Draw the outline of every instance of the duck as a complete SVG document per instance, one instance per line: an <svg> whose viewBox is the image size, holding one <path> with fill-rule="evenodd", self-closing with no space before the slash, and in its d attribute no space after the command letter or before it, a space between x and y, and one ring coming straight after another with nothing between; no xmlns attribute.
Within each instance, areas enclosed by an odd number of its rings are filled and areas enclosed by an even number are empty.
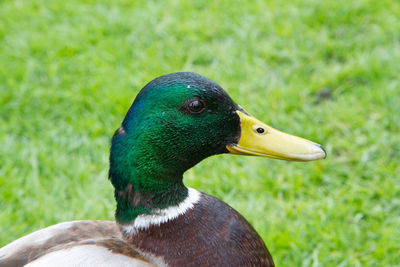
<svg viewBox="0 0 400 267"><path fill-rule="evenodd" d="M218 154L228 154L258 156L291 161L310 161L326 158L326 152L319 144L279 131L256 119L234 102L224 89L213 81L199 74L188 72L165 74L151 81L139 92L121 124L112 137L110 153L109 179L115 190L114 194L116 203L115 221L73 221L60 223L37 231L16 240L0 249L0 266L200 266L274 266L274 262L263 240L246 219L226 203L214 197L184 185L183 174L205 158Z"/></svg>

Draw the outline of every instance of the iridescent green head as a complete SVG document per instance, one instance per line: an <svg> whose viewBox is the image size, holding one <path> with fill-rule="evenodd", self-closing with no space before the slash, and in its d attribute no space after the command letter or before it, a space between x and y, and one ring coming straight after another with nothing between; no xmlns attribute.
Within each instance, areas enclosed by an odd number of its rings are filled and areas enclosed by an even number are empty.
<svg viewBox="0 0 400 267"><path fill-rule="evenodd" d="M126 222L132 220L140 213L148 213L153 209L176 205L187 196L187 190L182 181L183 173L203 159L215 154L226 153L263 156L289 160L310 160L322 158L325 154L319 145L300 138L291 136L275 130L250 116L234 102L218 84L200 75L193 73L182 72L165 75L155 79L146 85L137 96L126 116L120 128L116 131L112 140L110 163L110 178L115 188L115 195L117 202L117 219L121 222Z"/></svg>
<svg viewBox="0 0 400 267"><path fill-rule="evenodd" d="M110 163L110 178L116 190L116 196L117 200L126 193L127 184L131 184L135 191L139 191L143 198L150 198L151 205L159 208L165 206L176 204L186 196L187 192L182 183L182 176L184 172L206 157L216 154L228 152L226 145L239 141L240 131L240 120L236 112L239 108L223 89L212 81L200 75L193 73L173 73L156 78L145 86L137 96L126 116L121 126L116 132L112 140ZM167 197L163 199L157 199L160 194Z"/></svg>

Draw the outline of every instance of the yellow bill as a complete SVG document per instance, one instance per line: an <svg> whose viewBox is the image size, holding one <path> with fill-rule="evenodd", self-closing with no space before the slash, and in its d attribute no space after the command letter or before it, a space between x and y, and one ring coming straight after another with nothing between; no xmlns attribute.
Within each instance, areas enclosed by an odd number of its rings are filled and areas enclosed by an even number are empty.
<svg viewBox="0 0 400 267"><path fill-rule="evenodd" d="M308 161L321 159L326 157L326 153L320 145L302 138L281 132L240 111L236 111L240 117L241 125L241 136L239 142L236 144L226 145L229 152L233 154L261 156L278 159L294 161Z"/></svg>

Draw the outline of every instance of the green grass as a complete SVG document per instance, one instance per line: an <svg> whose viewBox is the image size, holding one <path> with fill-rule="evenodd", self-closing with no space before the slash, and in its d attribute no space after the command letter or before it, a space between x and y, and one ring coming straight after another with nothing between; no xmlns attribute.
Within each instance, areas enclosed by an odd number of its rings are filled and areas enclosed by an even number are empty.
<svg viewBox="0 0 400 267"><path fill-rule="evenodd" d="M107 179L109 142L114 130L118 127L136 94L148 81L162 74L178 71L194 71L209 77L224 87L237 102L255 116L277 128L322 143L329 154L326 160L308 163L294 163L258 158L223 155L209 158L185 174L185 183L222 199L241 212L255 227L267 244L278 266L392 266L400 263L400 19L400 1L297 0L293 1L104 1L37 1L14 1L0 1L0 246L40 228L63 221L82 219L113 219L115 205L112 187Z"/></svg>

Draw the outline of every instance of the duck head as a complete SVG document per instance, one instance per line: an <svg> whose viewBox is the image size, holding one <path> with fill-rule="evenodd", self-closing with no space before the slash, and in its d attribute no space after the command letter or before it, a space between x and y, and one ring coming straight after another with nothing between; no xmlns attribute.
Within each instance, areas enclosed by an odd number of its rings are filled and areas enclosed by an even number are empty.
<svg viewBox="0 0 400 267"><path fill-rule="evenodd" d="M267 157L286 160L305 161L321 159L327 155L320 145L307 140L278 131L251 116L232 100L229 96L219 85L205 77L194 73L181 72L169 74L156 78L145 86L137 96L129 110L120 128L115 132L112 142L110 161L110 178L116 190L116 198L120 209L132 209L132 205L136 205L136 211L128 216L119 216L117 207L117 219L128 220L141 213L145 213L153 207L160 208L176 204L186 196L187 192L182 182L182 176L184 172L205 158L217 154L226 153ZM140 192L134 204L131 198L128 202L125 197L133 192Z"/></svg>

